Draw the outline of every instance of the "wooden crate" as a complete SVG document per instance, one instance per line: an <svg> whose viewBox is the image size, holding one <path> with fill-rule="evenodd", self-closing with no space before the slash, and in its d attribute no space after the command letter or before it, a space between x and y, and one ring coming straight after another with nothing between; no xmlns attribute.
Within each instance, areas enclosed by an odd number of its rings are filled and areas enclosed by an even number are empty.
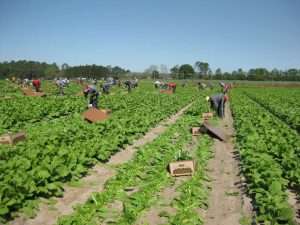
<svg viewBox="0 0 300 225"><path fill-rule="evenodd" d="M213 113L212 112L208 112L206 113L202 113L202 119L204 120L208 120L212 118L213 118Z"/></svg>
<svg viewBox="0 0 300 225"><path fill-rule="evenodd" d="M199 127L192 127L191 131L193 136L198 136L201 134L200 130L202 129Z"/></svg>
<svg viewBox="0 0 300 225"><path fill-rule="evenodd" d="M173 91L171 90L160 90L160 93L167 94L173 94Z"/></svg>
<svg viewBox="0 0 300 225"><path fill-rule="evenodd" d="M27 96L35 96L42 97L46 95L44 92L35 92L30 88L23 88L21 89L24 95Z"/></svg>
<svg viewBox="0 0 300 225"><path fill-rule="evenodd" d="M25 140L26 136L25 132L19 132L15 134L7 134L0 136L0 144L16 144L17 142Z"/></svg>
<svg viewBox="0 0 300 225"><path fill-rule="evenodd" d="M95 108L91 108L89 109L83 113L83 115L85 119L86 120L92 123L99 121L101 121L105 120L109 118L109 114L111 114L107 112L110 110L99 110Z"/></svg>
<svg viewBox="0 0 300 225"><path fill-rule="evenodd" d="M193 174L195 170L195 161L193 160L183 160L185 161L181 161L171 162L169 165L169 171L172 177L173 176L189 176L193 175Z"/></svg>

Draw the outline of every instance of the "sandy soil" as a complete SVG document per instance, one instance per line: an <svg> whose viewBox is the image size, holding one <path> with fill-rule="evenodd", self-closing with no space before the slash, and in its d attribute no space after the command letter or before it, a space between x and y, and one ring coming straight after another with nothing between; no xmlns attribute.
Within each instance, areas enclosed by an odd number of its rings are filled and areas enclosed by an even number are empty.
<svg viewBox="0 0 300 225"><path fill-rule="evenodd" d="M209 209L203 213L205 225L240 225L239 221L243 216L247 216L251 217L252 208L250 199L243 194L241 179L239 173L239 164L238 157L234 149L234 146L231 140L225 143L215 139L213 148L214 150L214 158L209 161L208 168L208 175L212 178L211 186L212 188L209 199ZM228 104L226 107L226 116L220 123L220 128L224 130L227 134L232 135L234 134L233 123L232 116Z"/></svg>
<svg viewBox="0 0 300 225"><path fill-rule="evenodd" d="M142 137L134 142L133 145L127 146L124 150L117 153L112 157L106 165L100 164L96 165L86 177L82 178L82 184L78 187L71 187L67 186L65 187L64 196L61 198L52 198L56 203L53 205L48 205L44 203L40 203L40 209L36 217L32 219L28 219L23 216L21 216L10 222L9 224L14 225L50 225L55 223L60 216L66 215L72 213L73 207L77 204L81 204L87 201L90 196L93 192L100 192L103 190L105 182L115 174L115 170L110 165L116 165L124 163L132 159L138 147L146 144L152 141L165 131L169 125L174 124L180 117L193 103L190 103L178 112L167 119L159 123L156 127L152 129L148 132Z"/></svg>
<svg viewBox="0 0 300 225"><path fill-rule="evenodd" d="M288 190L288 201L292 208L294 212L295 216L295 222L296 224L300 224L300 200L296 193L296 191L292 190Z"/></svg>

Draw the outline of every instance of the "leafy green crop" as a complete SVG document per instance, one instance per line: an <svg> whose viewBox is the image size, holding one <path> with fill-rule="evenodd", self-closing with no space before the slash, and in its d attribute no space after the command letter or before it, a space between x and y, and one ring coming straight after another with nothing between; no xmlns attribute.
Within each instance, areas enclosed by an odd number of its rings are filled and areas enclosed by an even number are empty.
<svg viewBox="0 0 300 225"><path fill-rule="evenodd" d="M100 224L106 217L107 205L115 200L121 200L124 206L123 211L114 217L115 224L133 224L140 215L142 211L150 207L156 199L156 193L160 191L163 187L169 184L170 178L166 170L168 163L176 159L183 146L191 140L190 127L200 118L186 114L173 125L168 128L166 132L161 135L152 142L140 148L134 159L120 167L116 176L108 181L105 185L104 191L93 195L89 201L83 205L78 207L74 213L68 216L62 217L57 224L78 224L82 225L87 224ZM133 186L139 190L129 196L125 193L124 188ZM203 110L203 106L199 105L197 107ZM199 161L200 165L203 162Z"/></svg>
<svg viewBox="0 0 300 225"><path fill-rule="evenodd" d="M178 90L177 95L163 95L147 90L138 89L129 95L115 96L117 95L107 96L103 98L102 105L107 106L112 109L113 112L110 119L94 124L90 124L84 121L80 115L76 113L69 116L40 122L32 125L33 126L26 125L27 140L14 146L0 146L0 215L3 219L11 217L11 213L28 206L31 207L31 201L40 197L59 196L63 194L63 183L70 180L78 179L87 172L88 168L95 164L97 160L106 161L113 154L125 145L130 143L137 137L145 133L148 129L156 124L163 119L176 112L199 94L193 90Z"/></svg>
<svg viewBox="0 0 300 225"><path fill-rule="evenodd" d="M257 220L266 224L293 224L293 213L287 201L287 195L286 193L287 185L299 184L300 173L299 172L300 165L299 156L299 137L296 132L291 129L259 105L247 97L239 90L234 90L231 97L232 101L232 107L234 118L234 122L236 130L237 147L239 148L242 162L242 170L247 180L249 193L253 198L258 215Z"/></svg>

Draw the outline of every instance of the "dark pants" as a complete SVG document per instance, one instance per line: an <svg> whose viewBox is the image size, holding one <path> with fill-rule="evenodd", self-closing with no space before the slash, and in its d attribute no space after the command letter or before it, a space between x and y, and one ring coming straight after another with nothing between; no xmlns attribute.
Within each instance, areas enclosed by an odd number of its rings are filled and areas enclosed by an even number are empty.
<svg viewBox="0 0 300 225"><path fill-rule="evenodd" d="M93 106L91 107L98 108L98 101L99 95L97 92L96 94L92 94L90 97L90 102L89 103Z"/></svg>
<svg viewBox="0 0 300 225"><path fill-rule="evenodd" d="M107 85L104 85L102 89L104 90L102 91L106 94L109 94L109 89L111 88Z"/></svg>
<svg viewBox="0 0 300 225"><path fill-rule="evenodd" d="M60 95L64 95L64 87L63 86L59 86L59 91Z"/></svg>
<svg viewBox="0 0 300 225"><path fill-rule="evenodd" d="M223 100L219 102L217 102L210 100L211 107L215 112L216 110L217 115L221 118L224 118L225 114L225 102Z"/></svg>

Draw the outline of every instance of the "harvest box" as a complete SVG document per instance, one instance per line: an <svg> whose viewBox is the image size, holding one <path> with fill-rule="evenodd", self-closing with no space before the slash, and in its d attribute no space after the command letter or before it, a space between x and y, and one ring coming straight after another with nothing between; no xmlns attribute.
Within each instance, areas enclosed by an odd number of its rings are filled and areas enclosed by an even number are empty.
<svg viewBox="0 0 300 225"><path fill-rule="evenodd" d="M169 165L169 169L171 176L189 176L193 175L193 174L195 170L195 161L193 160L183 160L185 161L181 161L171 162Z"/></svg>
<svg viewBox="0 0 300 225"><path fill-rule="evenodd" d="M43 92L35 92L30 88L23 88L21 89L24 95L27 96L41 96L39 97L45 96L45 93Z"/></svg>
<svg viewBox="0 0 300 225"><path fill-rule="evenodd" d="M208 112L206 113L202 113L202 118L203 120L207 120L213 117L213 113L212 112Z"/></svg>
<svg viewBox="0 0 300 225"><path fill-rule="evenodd" d="M84 118L88 121L93 123L94 122L100 121L104 120L108 118L110 113L111 113L111 110L99 110L95 108L91 108L89 109L83 113Z"/></svg>
<svg viewBox="0 0 300 225"><path fill-rule="evenodd" d="M193 136L199 136L201 133L201 128L199 127L192 127L191 131Z"/></svg>
<svg viewBox="0 0 300 225"><path fill-rule="evenodd" d="M160 90L160 93L169 94L173 94L173 91L171 90Z"/></svg>
<svg viewBox="0 0 300 225"><path fill-rule="evenodd" d="M0 144L14 144L25 139L26 137L24 132L18 132L20 133L12 134L7 134L0 136Z"/></svg>

